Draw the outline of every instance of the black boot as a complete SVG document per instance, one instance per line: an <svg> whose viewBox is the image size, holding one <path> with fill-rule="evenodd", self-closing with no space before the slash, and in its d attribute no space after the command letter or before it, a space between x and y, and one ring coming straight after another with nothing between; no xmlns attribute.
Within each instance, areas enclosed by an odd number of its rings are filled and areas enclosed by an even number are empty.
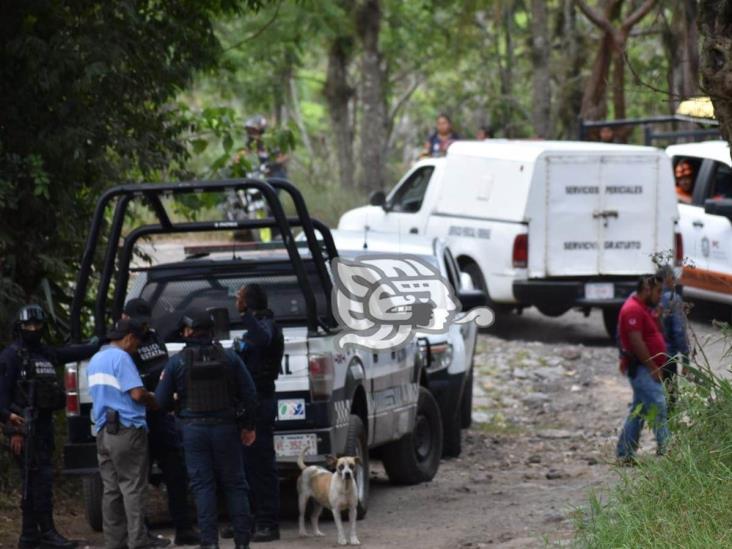
<svg viewBox="0 0 732 549"><path fill-rule="evenodd" d="M188 528L186 529L176 530L174 541L174 544L178 546L185 546L200 545L200 537L193 528Z"/></svg>
<svg viewBox="0 0 732 549"><path fill-rule="evenodd" d="M39 547L41 538L37 523L31 515L24 513L22 517L22 528L18 543L18 549L35 549Z"/></svg>
<svg viewBox="0 0 732 549"><path fill-rule="evenodd" d="M53 519L50 515L39 517L38 524L41 533L40 536L40 549L75 549L79 543L68 539L63 536L56 530Z"/></svg>
<svg viewBox="0 0 732 549"><path fill-rule="evenodd" d="M251 541L256 543L267 542L275 541L280 539L279 527L258 527L256 528Z"/></svg>

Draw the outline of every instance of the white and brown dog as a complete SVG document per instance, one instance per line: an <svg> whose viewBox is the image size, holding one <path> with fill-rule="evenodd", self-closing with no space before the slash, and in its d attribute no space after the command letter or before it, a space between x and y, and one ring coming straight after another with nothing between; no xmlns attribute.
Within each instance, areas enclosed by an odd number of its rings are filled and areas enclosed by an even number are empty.
<svg viewBox="0 0 732 549"><path fill-rule="evenodd" d="M320 466L306 466L304 462L304 449L298 460L298 464L302 472L298 480L297 486L299 499L299 532L303 537L308 535L305 526L305 516L308 499L312 497L315 502L311 516L312 531L315 536L321 536L325 535L319 530L318 523L323 507L331 509L338 532L338 543L345 546L349 541L353 545L361 545L356 533L358 494L356 479L356 469L360 464L360 459L356 457L342 457L337 459L332 456L328 456L328 464L335 467L335 474ZM341 511L349 510L350 538L348 542L345 535L341 517Z"/></svg>

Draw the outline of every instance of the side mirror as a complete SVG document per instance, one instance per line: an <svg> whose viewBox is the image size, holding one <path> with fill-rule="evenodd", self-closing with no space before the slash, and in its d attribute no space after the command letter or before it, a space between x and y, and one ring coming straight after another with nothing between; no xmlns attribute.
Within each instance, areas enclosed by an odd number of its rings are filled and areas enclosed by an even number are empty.
<svg viewBox="0 0 732 549"><path fill-rule="evenodd" d="M369 204L373 206L384 206L386 202L386 194L382 191L374 191L369 198Z"/></svg>
<svg viewBox="0 0 732 549"><path fill-rule="evenodd" d="M460 292L457 296L461 303L463 312L466 312L472 309L479 307L489 306L489 300L488 295L484 291L476 289L467 289Z"/></svg>
<svg viewBox="0 0 732 549"><path fill-rule="evenodd" d="M468 273L462 271L459 273L460 277L460 284L462 289L467 291L468 290L473 290L475 287L472 279Z"/></svg>
<svg viewBox="0 0 732 549"><path fill-rule="evenodd" d="M704 203L704 210L706 214L717 215L726 217L732 222L732 199L707 199Z"/></svg>

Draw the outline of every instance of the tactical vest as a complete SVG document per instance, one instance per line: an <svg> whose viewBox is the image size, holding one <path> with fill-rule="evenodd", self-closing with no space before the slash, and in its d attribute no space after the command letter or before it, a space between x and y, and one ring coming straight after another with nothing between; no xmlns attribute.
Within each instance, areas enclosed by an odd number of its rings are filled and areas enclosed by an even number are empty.
<svg viewBox="0 0 732 549"><path fill-rule="evenodd" d="M21 361L21 374L18 381L23 406L30 406L42 411L55 411L65 407L66 395L57 376L53 363L42 356L28 354L27 350L20 348L19 353ZM28 402L31 397L34 402Z"/></svg>
<svg viewBox="0 0 732 549"><path fill-rule="evenodd" d="M227 412L235 413L235 382L233 368L227 355L219 344L213 344L209 346L189 347L182 351L183 361L186 368L186 401L183 406L183 410L199 414L213 413L218 415Z"/></svg>

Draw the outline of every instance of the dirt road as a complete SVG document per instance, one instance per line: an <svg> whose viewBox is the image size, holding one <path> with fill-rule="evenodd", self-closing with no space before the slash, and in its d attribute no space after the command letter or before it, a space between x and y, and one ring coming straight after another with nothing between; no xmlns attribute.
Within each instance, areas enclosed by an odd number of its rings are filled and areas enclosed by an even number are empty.
<svg viewBox="0 0 732 549"><path fill-rule="evenodd" d="M615 438L631 395L625 380L618 375L616 353L604 333L600 316L596 311L588 319L574 312L553 320L527 310L522 316L512 316L489 334L481 335L475 361L476 373L473 427L465 433L462 457L444 461L434 482L413 487L392 487L377 463L373 472L369 515L357 525L362 545L369 548L415 547L421 548L544 547L546 542L561 542L571 539L575 509L584 506L591 490L602 490L616 478L612 465ZM335 525L328 520L320 524L326 538L298 538L295 520L289 519L282 524L282 541L261 546L273 549L297 547L331 547L336 545ZM97 546L101 539L86 528L81 507L59 509L64 530ZM692 325L702 338L714 333L707 318ZM707 350L714 358L720 354L718 348L711 344ZM13 542L13 535L0 536L3 541ZM0 532L9 527L10 520L0 525Z"/></svg>

